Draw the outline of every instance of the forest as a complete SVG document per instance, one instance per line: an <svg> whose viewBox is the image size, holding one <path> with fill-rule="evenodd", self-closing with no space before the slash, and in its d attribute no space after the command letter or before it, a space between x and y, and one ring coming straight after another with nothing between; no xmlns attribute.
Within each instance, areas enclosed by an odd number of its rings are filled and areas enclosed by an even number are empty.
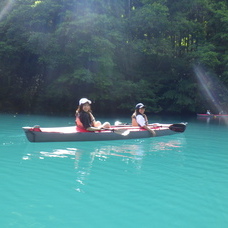
<svg viewBox="0 0 228 228"><path fill-rule="evenodd" d="M99 113L130 113L134 108L135 104L142 102L148 107L147 111L156 114L168 114L205 113L207 108L215 112L220 108L228 112L228 5L227 0L42 0L38 1L30 0L1 0L0 5L0 112L14 113L55 114L74 114L79 98L86 97L93 101L93 110Z"/></svg>

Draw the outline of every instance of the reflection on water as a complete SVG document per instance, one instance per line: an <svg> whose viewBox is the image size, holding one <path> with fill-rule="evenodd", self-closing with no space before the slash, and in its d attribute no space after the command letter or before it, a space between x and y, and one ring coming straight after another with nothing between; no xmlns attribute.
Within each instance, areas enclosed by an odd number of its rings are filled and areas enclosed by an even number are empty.
<svg viewBox="0 0 228 228"><path fill-rule="evenodd" d="M155 151L168 150L172 150L173 148L177 148L181 149L177 151L182 152L181 147L182 149L182 144L180 140L171 140L173 141L165 142L161 142L156 145L155 146Z"/></svg>
<svg viewBox="0 0 228 228"><path fill-rule="evenodd" d="M104 143L82 143L77 148L73 146L73 142L65 147L60 143L57 148L53 148L56 144L30 144L32 148L28 148L28 152L21 158L24 160L56 158L70 159L74 160L74 166L76 173L76 185L75 190L79 192L84 192L83 187L89 183L89 178L91 174L99 169L99 162L109 162L108 165L112 164L123 167L123 166L126 172L134 170L140 172L143 166L143 162L147 156L162 156L166 155L169 156L172 152L171 156L179 156L183 162L183 148L186 143L183 135L179 136L169 137L161 137L150 139L131 140L121 141L107 141ZM118 165L115 163L117 158ZM120 165L120 162L124 164ZM45 146L49 145L49 147Z"/></svg>
<svg viewBox="0 0 228 228"><path fill-rule="evenodd" d="M78 149L74 148L68 148L64 149L54 149L54 150L50 152L46 151L40 151L40 156L37 158L41 159L44 159L46 157L53 157L66 158L70 156L74 156L75 152ZM31 153L27 153L26 155L22 157L23 160L27 160L32 158L33 157L35 156ZM36 154L35 155L36 157Z"/></svg>
<svg viewBox="0 0 228 228"><path fill-rule="evenodd" d="M212 124L224 125L228 125L228 118L227 116L221 117L223 116L218 117L214 116L215 117L197 117L197 120L203 123Z"/></svg>
<svg viewBox="0 0 228 228"><path fill-rule="evenodd" d="M171 136L137 140L129 140L94 142L29 143L20 127L31 125L27 118L0 118L0 119L2 129L0 133L1 179L2 213L1 224L3 228L13 226L20 227L65 227L152 227L162 227L166 224L171 227L203 227L211 228L218 227L226 227L227 221L227 181L228 144L227 140L228 134L227 125L222 125L219 119L209 120L209 124L203 120L202 122L193 117L189 121L186 133ZM48 119L35 121L33 116L30 123L38 123L44 125L52 125L60 120L52 117ZM167 123L172 121L166 118Z"/></svg>

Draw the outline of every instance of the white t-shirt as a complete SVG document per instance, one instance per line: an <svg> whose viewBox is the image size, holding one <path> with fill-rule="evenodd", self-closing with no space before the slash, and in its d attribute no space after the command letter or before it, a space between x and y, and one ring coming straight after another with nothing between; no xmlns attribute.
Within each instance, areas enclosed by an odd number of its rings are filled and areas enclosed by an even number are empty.
<svg viewBox="0 0 228 228"><path fill-rule="evenodd" d="M137 123L142 127L146 125L146 123L145 118L141 115L137 115L136 118Z"/></svg>

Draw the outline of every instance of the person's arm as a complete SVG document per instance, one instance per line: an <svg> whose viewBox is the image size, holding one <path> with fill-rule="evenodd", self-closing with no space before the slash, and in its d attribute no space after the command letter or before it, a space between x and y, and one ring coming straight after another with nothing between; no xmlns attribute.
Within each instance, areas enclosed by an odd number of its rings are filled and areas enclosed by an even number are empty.
<svg viewBox="0 0 228 228"><path fill-rule="evenodd" d="M96 122L95 118L91 112L89 113L91 120L91 122L92 124Z"/></svg>
<svg viewBox="0 0 228 228"><path fill-rule="evenodd" d="M94 128L93 123L95 119L91 113L82 113L80 116L80 120L83 125L84 128L89 131L97 131L101 130L101 127L95 127Z"/></svg>
<svg viewBox="0 0 228 228"><path fill-rule="evenodd" d="M138 124L143 128L147 130L154 136L156 135L155 131L151 129L146 125L146 121L142 115L137 115L136 118Z"/></svg>
<svg viewBox="0 0 228 228"><path fill-rule="evenodd" d="M155 131L151 129L146 125L142 126L142 127L147 130L154 136L156 136L156 135Z"/></svg>
<svg viewBox="0 0 228 228"><path fill-rule="evenodd" d="M86 129L86 130L91 131L99 131L103 128L99 127L89 127L87 128Z"/></svg>

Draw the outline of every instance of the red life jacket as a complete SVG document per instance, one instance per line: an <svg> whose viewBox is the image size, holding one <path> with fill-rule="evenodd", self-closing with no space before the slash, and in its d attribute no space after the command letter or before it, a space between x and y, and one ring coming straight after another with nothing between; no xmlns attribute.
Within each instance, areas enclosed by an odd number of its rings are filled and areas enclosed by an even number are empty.
<svg viewBox="0 0 228 228"><path fill-rule="evenodd" d="M86 130L83 125L81 121L80 120L79 115L80 114L76 113L76 117L75 122L77 127L76 127L79 132L92 132L87 130ZM89 113L91 117L92 121L93 124L94 119L93 115L90 113Z"/></svg>

